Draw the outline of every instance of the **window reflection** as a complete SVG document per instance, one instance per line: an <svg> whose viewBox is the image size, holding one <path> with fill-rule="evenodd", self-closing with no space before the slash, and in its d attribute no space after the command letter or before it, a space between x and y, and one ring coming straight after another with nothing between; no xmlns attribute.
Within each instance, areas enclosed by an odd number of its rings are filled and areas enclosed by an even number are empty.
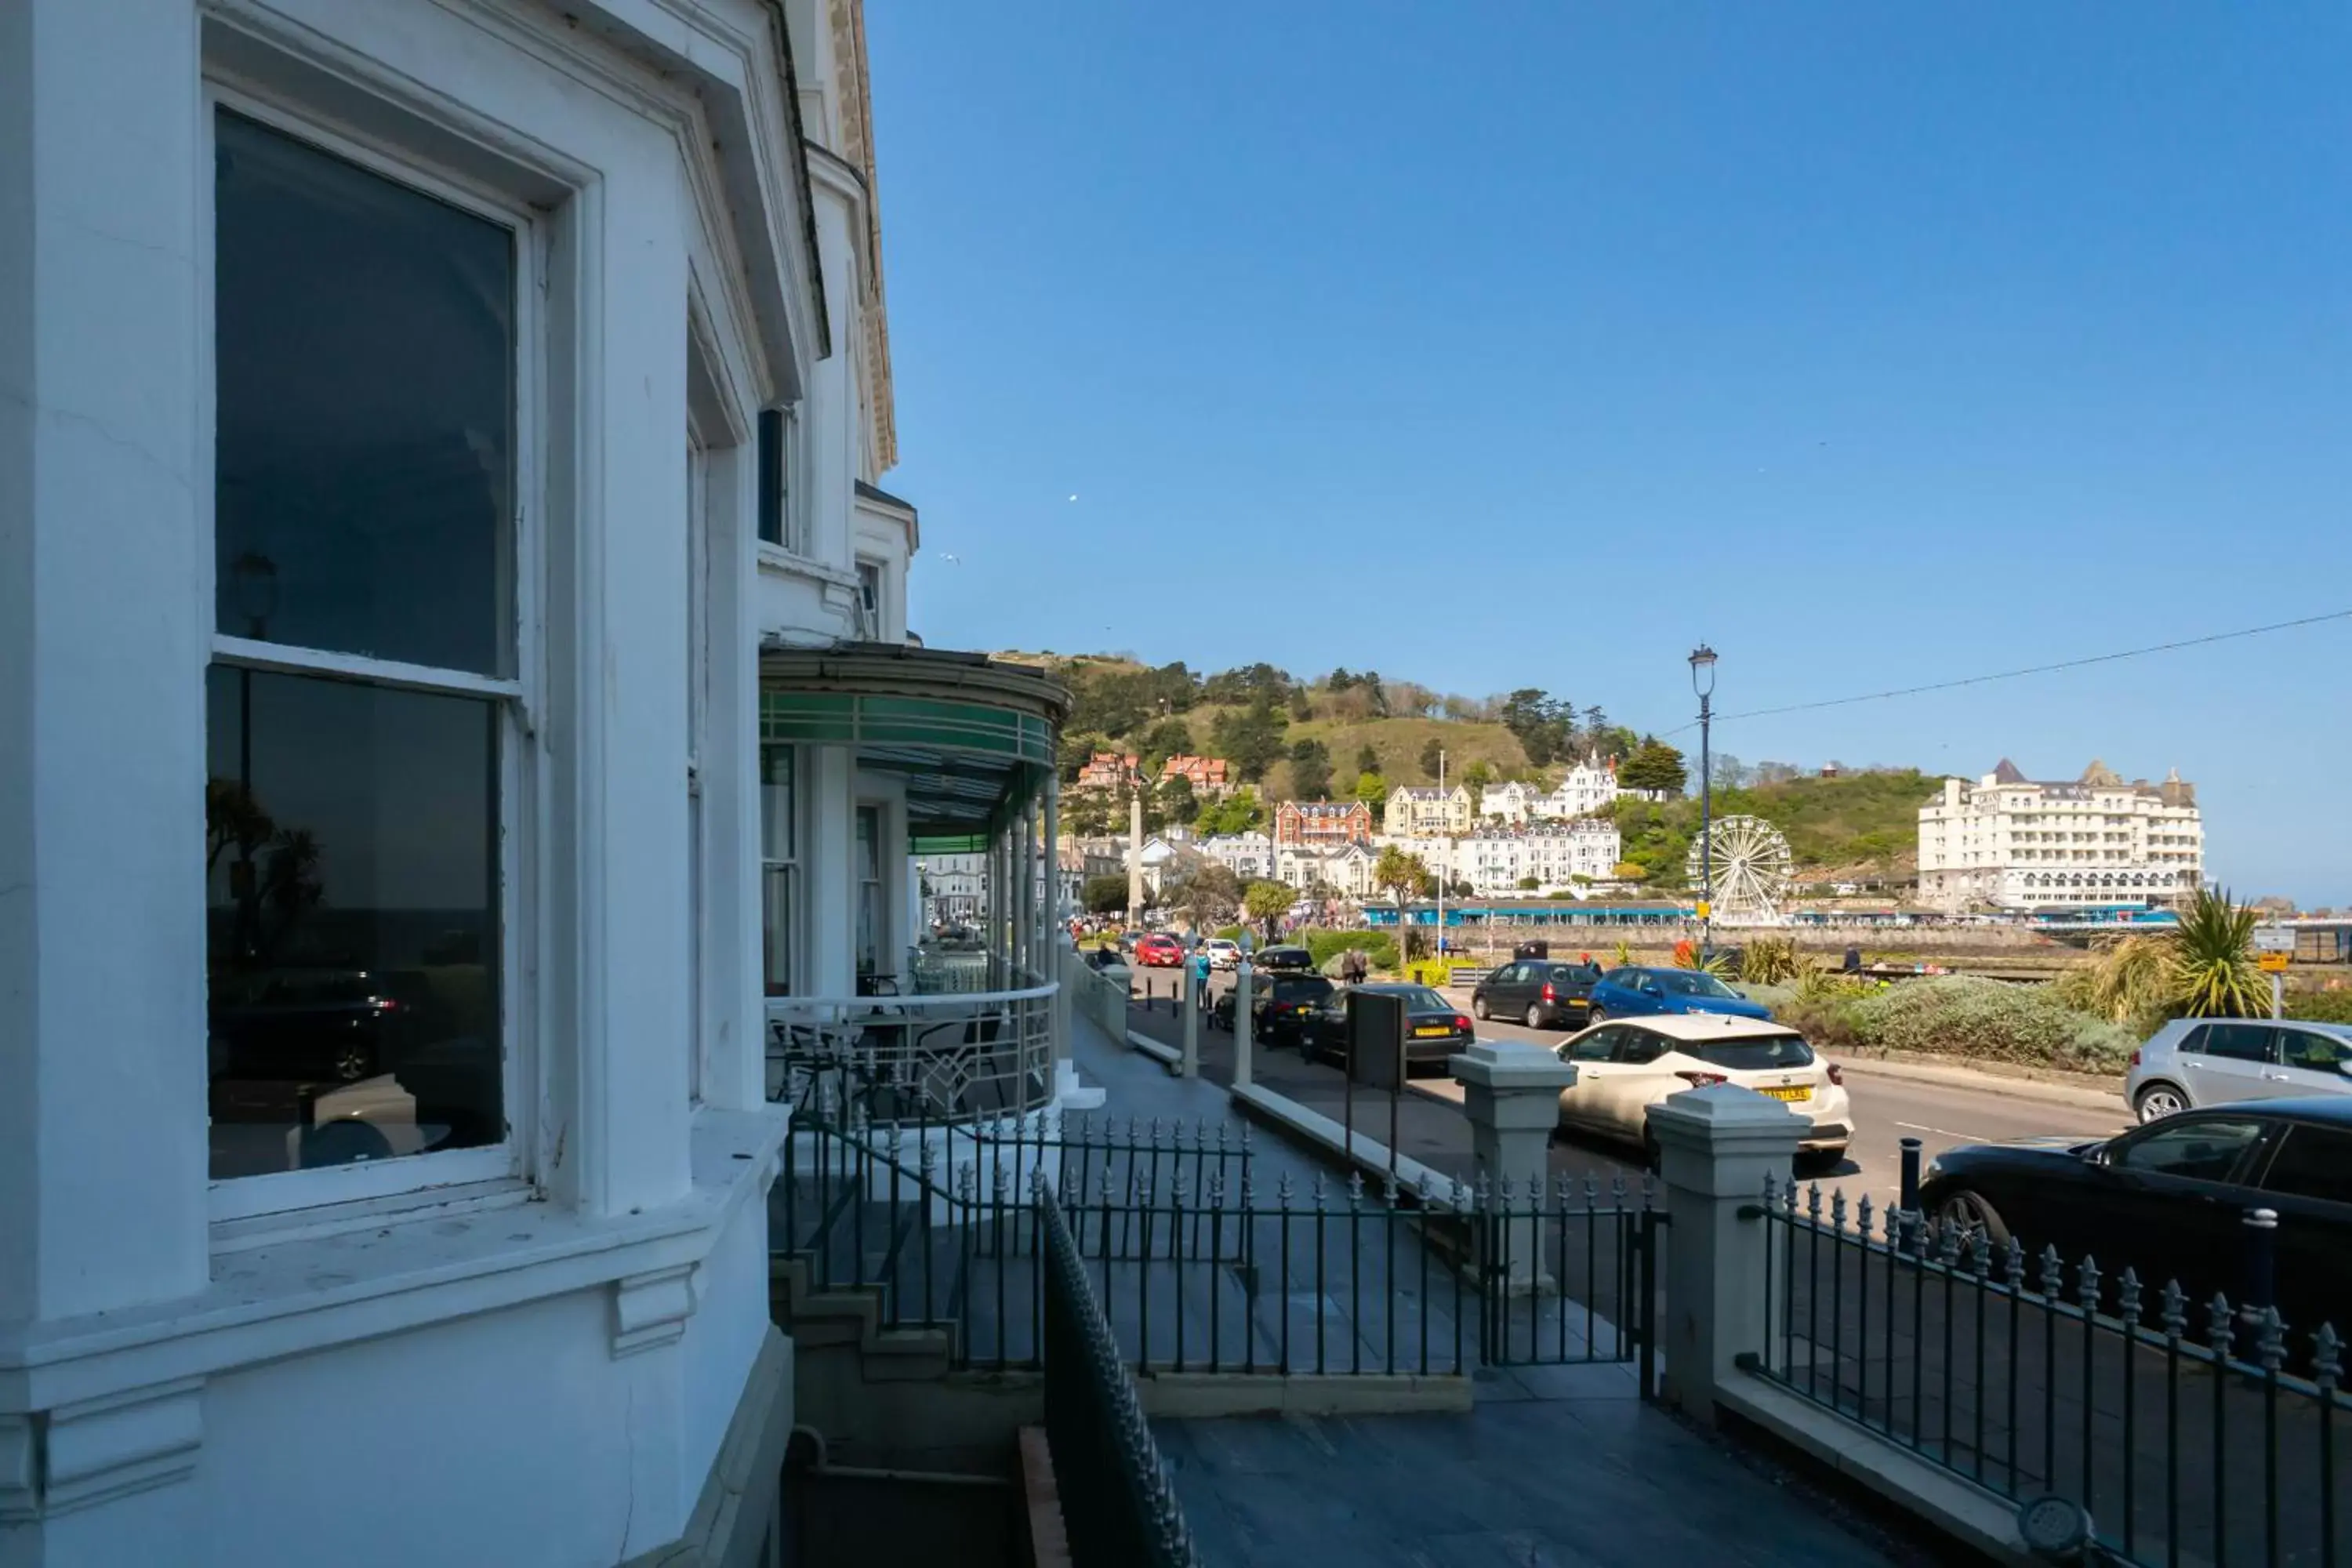
<svg viewBox="0 0 2352 1568"><path fill-rule="evenodd" d="M206 790L211 1173L215 1179L498 1142L502 1139L496 714L487 700L215 666L207 672L209 777Z"/></svg>
<svg viewBox="0 0 2352 1568"><path fill-rule="evenodd" d="M222 634L500 676L511 675L514 249L511 231L226 110L216 116L216 506L217 628Z"/></svg>

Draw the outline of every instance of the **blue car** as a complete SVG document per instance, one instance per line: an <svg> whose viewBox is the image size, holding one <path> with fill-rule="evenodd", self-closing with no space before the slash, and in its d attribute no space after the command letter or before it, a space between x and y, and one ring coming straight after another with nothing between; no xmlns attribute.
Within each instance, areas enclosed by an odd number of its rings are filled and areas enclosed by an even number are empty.
<svg viewBox="0 0 2352 1568"><path fill-rule="evenodd" d="M1712 1013L1762 1019L1770 1017L1769 1010L1704 971L1672 968L1625 967L1608 973L1591 987L1590 1022L1598 1023L1604 1018L1652 1015Z"/></svg>

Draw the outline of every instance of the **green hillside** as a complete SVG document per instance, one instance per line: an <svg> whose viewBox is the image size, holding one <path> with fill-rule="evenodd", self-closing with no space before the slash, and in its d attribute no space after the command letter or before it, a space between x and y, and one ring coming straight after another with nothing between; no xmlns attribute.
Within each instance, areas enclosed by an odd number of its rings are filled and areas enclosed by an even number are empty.
<svg viewBox="0 0 2352 1568"><path fill-rule="evenodd" d="M998 654L1046 668L1070 686L1076 701L1060 757L1066 781L1097 749L1133 751L1154 771L1164 757L1179 750L1225 757L1264 801L1354 794L1368 759L1383 787L1435 783L1436 750L1444 749L1448 783L1473 779L1555 781L1567 765L1587 756L1633 757L1647 737L1611 721L1598 707L1581 710L1537 689L1473 700L1360 671L1303 679L1263 663L1204 675L1180 662L1153 667L1117 655ZM1771 822L1787 837L1801 876L1818 880L1901 879L1915 873L1916 810L1936 790L1936 779L1908 769L1858 772L1830 779L1806 774L1717 790L1717 816L1754 815ZM1676 886L1701 815L1693 778L1689 795L1663 803L1621 800L1616 810L1627 858L1660 886ZM1073 802L1076 826L1095 831L1096 805ZM1182 803L1154 801L1148 805L1155 824Z"/></svg>

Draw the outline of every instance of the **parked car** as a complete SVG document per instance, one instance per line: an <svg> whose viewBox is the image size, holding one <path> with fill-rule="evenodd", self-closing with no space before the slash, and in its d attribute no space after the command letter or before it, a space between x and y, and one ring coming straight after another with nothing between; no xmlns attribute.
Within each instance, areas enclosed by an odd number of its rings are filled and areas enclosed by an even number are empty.
<svg viewBox="0 0 2352 1568"><path fill-rule="evenodd" d="M1300 1044L1305 1024L1335 991L1332 982L1317 974L1284 973L1259 985L1253 993L1251 1015L1254 1042L1270 1047ZM1235 992L1228 990L1213 1004L1210 1021L1213 1026L1230 1030L1234 1026Z"/></svg>
<svg viewBox="0 0 2352 1568"><path fill-rule="evenodd" d="M1698 969L1626 967L1609 972L1591 986L1589 1000L1589 1019L1595 1023L1613 1017L1713 1013L1758 1019L1769 1019L1768 1007L1747 998L1714 975Z"/></svg>
<svg viewBox="0 0 2352 1568"><path fill-rule="evenodd" d="M1801 1154L1829 1163L1844 1154L1853 1134L1852 1111L1840 1068L1821 1058L1797 1031L1777 1023L1709 1011L1609 1021L1588 1028L1559 1047L1557 1054L1578 1068L1579 1082L1560 1093L1561 1123L1648 1146L1648 1111L1669 1096L1692 1088L1729 1081L1782 1101L1811 1124L1800 1142Z"/></svg>
<svg viewBox="0 0 2352 1568"><path fill-rule="evenodd" d="M2245 1212L2259 1206L2275 1210L2275 1302L2299 1350L2324 1321L2344 1325L2352 1302L2352 1098L2252 1100L2177 1113L2106 1141L2078 1143L2052 1139L1950 1148L1934 1157L1921 1184L1921 1207L1944 1220L1981 1228L1997 1246L2016 1238L2034 1253L2052 1247L2071 1262L2091 1256L2109 1280L2129 1267L2138 1273L2147 1302L2169 1282L2200 1303L2220 1292L2242 1304L2245 1299Z"/></svg>
<svg viewBox="0 0 2352 1568"><path fill-rule="evenodd" d="M2134 1053L2126 1076L2126 1095L2143 1123L2199 1107L2313 1095L2352 1095L2352 1025L2292 1021L2175 1019L2163 1025Z"/></svg>
<svg viewBox="0 0 2352 1568"><path fill-rule="evenodd" d="M212 1077L354 1083L391 1069L428 1026L431 996L420 975L356 968L286 966L242 976L215 978L208 1013Z"/></svg>
<svg viewBox="0 0 2352 1568"><path fill-rule="evenodd" d="M1231 939L1213 938L1205 941L1202 946L1208 956L1213 969L1231 970L1237 966L1240 957L1239 942Z"/></svg>
<svg viewBox="0 0 2352 1568"><path fill-rule="evenodd" d="M1134 952L1137 963L1143 967L1180 967L1185 955L1182 944L1174 938L1162 933L1151 933L1140 937L1135 944Z"/></svg>
<svg viewBox="0 0 2352 1568"><path fill-rule="evenodd" d="M1474 987L1471 1011L1480 1020L1500 1017L1522 1020L1529 1028L1582 1028L1589 1020L1591 991L1602 975L1598 964L1529 959L1506 963L1492 971Z"/></svg>
<svg viewBox="0 0 2352 1568"><path fill-rule="evenodd" d="M1305 946L1285 944L1267 947L1257 954L1254 961L1254 968L1261 973L1289 973L1311 974L1317 972L1311 953Z"/></svg>
<svg viewBox="0 0 2352 1568"><path fill-rule="evenodd" d="M1405 1058L1407 1068L1433 1063L1440 1065L1475 1043L1474 1021L1430 986L1403 983L1370 983L1332 994L1304 1021L1301 1050L1307 1057L1345 1062L1349 1037L1349 996L1367 994L1394 994L1403 998L1405 1008Z"/></svg>

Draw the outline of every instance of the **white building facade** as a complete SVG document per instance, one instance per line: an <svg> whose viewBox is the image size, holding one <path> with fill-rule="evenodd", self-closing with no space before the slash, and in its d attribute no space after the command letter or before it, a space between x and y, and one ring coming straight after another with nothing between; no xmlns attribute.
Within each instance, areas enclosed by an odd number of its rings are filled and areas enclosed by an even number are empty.
<svg viewBox="0 0 2352 1568"><path fill-rule="evenodd" d="M845 997L899 965L919 916L908 854L987 854L1009 889L1052 840L1055 688L979 659L907 647L915 510L877 486L895 458L861 9L845 0L11 0L0 23L0 1565L553 1563L768 1561L793 1404L790 1344L769 1320L768 1200L787 1130L764 1057L772 999ZM950 702L974 763L938 765L951 742L882 733L888 702ZM1014 979L1045 965L1033 893L997 941Z"/></svg>
<svg viewBox="0 0 2352 1568"><path fill-rule="evenodd" d="M1570 767L1558 784L1547 791L1527 782L1514 781L1486 787L1479 795L1478 816L1481 821L1517 826L1533 821L1565 820L1608 811L1621 794L1612 761L1582 762Z"/></svg>
<svg viewBox="0 0 2352 1568"><path fill-rule="evenodd" d="M1374 853L1360 844L1335 847L1284 847L1278 851L1274 879L1303 892L1327 886L1339 898L1360 901L1372 892L1372 871L1377 860Z"/></svg>
<svg viewBox="0 0 2352 1568"><path fill-rule="evenodd" d="M2101 905L2172 908L2194 895L2204 880L2204 837L2193 786L2172 774L2162 783L2126 782L2097 762L2074 782L2032 782L2005 758L1997 770L1974 783L1947 778L1938 795L1918 810L1920 899L1931 907L1956 911L1975 908L2032 910Z"/></svg>
<svg viewBox="0 0 2352 1568"><path fill-rule="evenodd" d="M1470 884L1475 897L1502 897L1517 892L1567 890L1588 882L1604 882L1612 879L1622 847L1619 831L1606 820L1586 819L1564 823L1539 822L1521 827L1487 826L1456 839L1416 848L1432 870Z"/></svg>
<svg viewBox="0 0 2352 1568"><path fill-rule="evenodd" d="M1270 837L1263 832L1250 830L1239 834L1205 836L1194 847L1202 854L1231 870L1242 881L1272 879L1275 876L1274 847Z"/></svg>

